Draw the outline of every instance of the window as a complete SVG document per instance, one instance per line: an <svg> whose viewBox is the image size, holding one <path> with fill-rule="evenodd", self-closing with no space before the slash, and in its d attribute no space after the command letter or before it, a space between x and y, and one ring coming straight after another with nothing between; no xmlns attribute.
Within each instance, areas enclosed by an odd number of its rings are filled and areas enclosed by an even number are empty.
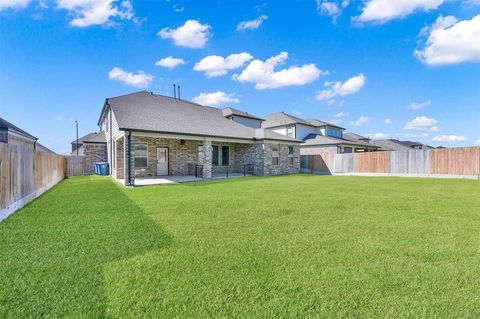
<svg viewBox="0 0 480 319"><path fill-rule="evenodd" d="M351 153L353 152L353 148L351 147L343 147L343 153Z"/></svg>
<svg viewBox="0 0 480 319"><path fill-rule="evenodd" d="M212 145L212 164L213 166L217 166L221 165L224 166L228 166L229 164L230 147L227 145Z"/></svg>
<svg viewBox="0 0 480 319"><path fill-rule="evenodd" d="M222 165L229 165L229 146L222 146Z"/></svg>
<svg viewBox="0 0 480 319"><path fill-rule="evenodd" d="M212 148L212 165L217 166L219 165L219 149L218 145L213 145Z"/></svg>
<svg viewBox="0 0 480 319"><path fill-rule="evenodd" d="M292 165L294 164L294 158L293 157L289 157L289 164Z"/></svg>
<svg viewBox="0 0 480 319"><path fill-rule="evenodd" d="M272 165L279 165L279 146L277 145L273 145L272 148Z"/></svg>
<svg viewBox="0 0 480 319"><path fill-rule="evenodd" d="M293 155L294 154L294 150L293 146L288 146L288 155Z"/></svg>
<svg viewBox="0 0 480 319"><path fill-rule="evenodd" d="M340 129L339 129L328 127L327 130L327 136L339 138L342 138L342 133Z"/></svg>
<svg viewBox="0 0 480 319"><path fill-rule="evenodd" d="M294 127L292 126L287 126L286 129L286 134L289 138L290 137L294 138Z"/></svg>
<svg viewBox="0 0 480 319"><path fill-rule="evenodd" d="M134 167L137 168L146 168L148 163L147 159L148 153L148 148L147 143L135 143L134 146Z"/></svg>

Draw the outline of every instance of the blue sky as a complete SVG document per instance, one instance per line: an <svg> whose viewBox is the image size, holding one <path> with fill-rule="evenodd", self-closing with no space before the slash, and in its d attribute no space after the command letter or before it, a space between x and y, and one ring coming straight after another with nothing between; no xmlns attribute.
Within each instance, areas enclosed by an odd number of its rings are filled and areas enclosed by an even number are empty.
<svg viewBox="0 0 480 319"><path fill-rule="evenodd" d="M480 144L480 0L349 1L343 0L285 2L281 1L145 1L73 0L40 1L34 0L0 0L0 116L37 136L40 142L58 152L67 153L75 136L74 119L80 121L80 135L97 130L96 123L105 98L145 89L160 94L172 95L172 83L181 84L182 98L219 107L232 106L260 116L281 110L302 117L313 117L334 122L356 133L381 138L388 137L422 141L433 145L458 146Z"/></svg>

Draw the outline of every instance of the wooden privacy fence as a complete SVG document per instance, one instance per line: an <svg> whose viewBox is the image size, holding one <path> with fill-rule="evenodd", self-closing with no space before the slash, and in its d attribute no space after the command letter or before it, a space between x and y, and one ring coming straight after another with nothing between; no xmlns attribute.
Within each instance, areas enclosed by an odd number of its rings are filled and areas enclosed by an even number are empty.
<svg viewBox="0 0 480 319"><path fill-rule="evenodd" d="M63 179L68 176L83 175L85 171L85 161L84 157L79 158L59 155L44 149L34 149L33 144L12 144L0 143L0 221L7 217L33 199L37 197Z"/></svg>
<svg viewBox="0 0 480 319"><path fill-rule="evenodd" d="M433 176L452 176L476 178L480 178L480 147L465 147L463 148L452 148L398 151L373 152L359 153L336 154L304 155L301 156L301 167L303 172L307 172L323 174L373 174L396 175Z"/></svg>
<svg viewBox="0 0 480 319"><path fill-rule="evenodd" d="M86 157L84 156L65 156L66 166L66 176L80 176L85 175L86 171Z"/></svg>

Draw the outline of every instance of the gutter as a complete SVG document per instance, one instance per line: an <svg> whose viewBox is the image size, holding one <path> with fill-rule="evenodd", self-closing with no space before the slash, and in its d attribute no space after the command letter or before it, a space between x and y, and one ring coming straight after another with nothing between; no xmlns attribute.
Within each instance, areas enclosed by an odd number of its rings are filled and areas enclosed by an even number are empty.
<svg viewBox="0 0 480 319"><path fill-rule="evenodd" d="M254 137L252 138L246 138L226 136L214 135L204 135L206 134L197 135L189 133L179 132L154 131L152 130L143 130L127 128L119 128L120 131L132 132L147 133L153 133L171 135L195 136L201 137L218 138L233 139L247 141L261 141L266 140L281 141L295 143L303 143L302 141L298 140L287 140L282 139L280 140L268 138L263 138L259 139Z"/></svg>

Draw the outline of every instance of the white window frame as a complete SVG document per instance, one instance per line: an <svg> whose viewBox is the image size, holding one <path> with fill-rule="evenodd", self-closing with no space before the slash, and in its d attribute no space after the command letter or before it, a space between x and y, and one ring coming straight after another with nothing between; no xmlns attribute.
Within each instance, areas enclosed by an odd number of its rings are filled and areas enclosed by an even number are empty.
<svg viewBox="0 0 480 319"><path fill-rule="evenodd" d="M295 129L294 125L289 125L287 126L286 127L286 136L290 137L295 138ZM290 129L290 133L289 131Z"/></svg>

